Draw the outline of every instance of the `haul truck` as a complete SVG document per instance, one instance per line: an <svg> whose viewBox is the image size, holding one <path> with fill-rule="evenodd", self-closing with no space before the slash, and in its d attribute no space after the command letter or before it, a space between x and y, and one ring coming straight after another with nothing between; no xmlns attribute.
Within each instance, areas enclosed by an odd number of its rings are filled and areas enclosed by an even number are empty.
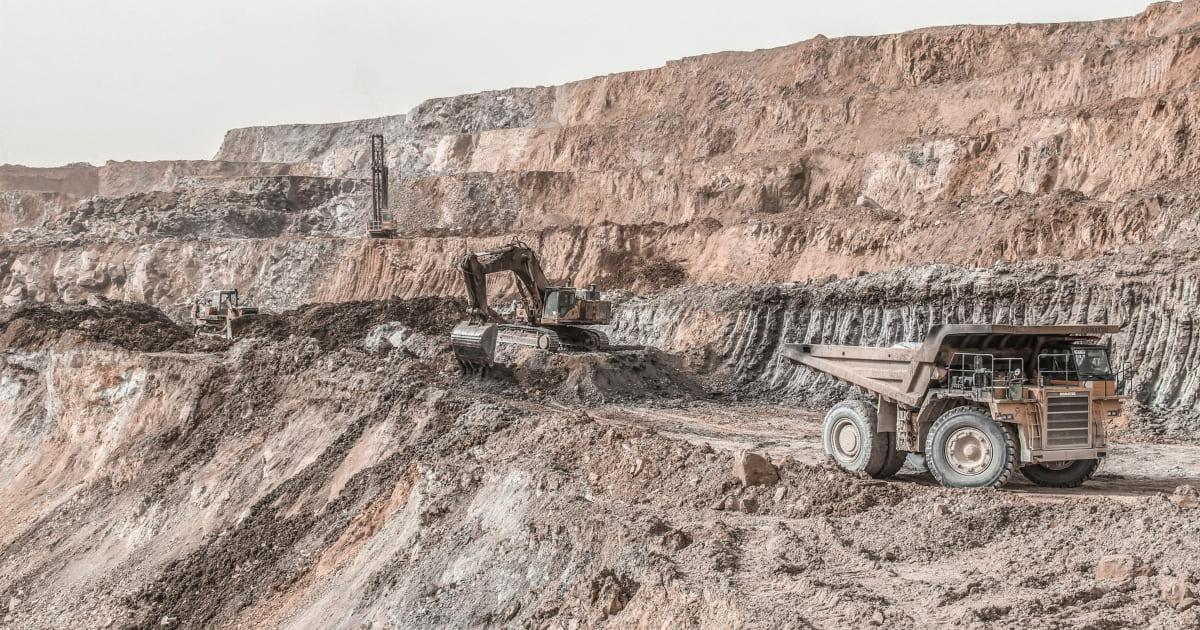
<svg viewBox="0 0 1200 630"><path fill-rule="evenodd" d="M1092 477L1106 454L1105 424L1122 416L1122 406L1104 337L1119 331L1117 326L1066 325L1062 326L946 325L934 327L922 343L882 347L799 344L786 344L783 358L860 387L875 395L877 402L845 401L832 407L822 426L823 449L844 469L883 478L895 475L909 453L924 453L927 467L938 482L947 487L998 487L1007 483L1016 467L1035 485L1074 488Z"/></svg>

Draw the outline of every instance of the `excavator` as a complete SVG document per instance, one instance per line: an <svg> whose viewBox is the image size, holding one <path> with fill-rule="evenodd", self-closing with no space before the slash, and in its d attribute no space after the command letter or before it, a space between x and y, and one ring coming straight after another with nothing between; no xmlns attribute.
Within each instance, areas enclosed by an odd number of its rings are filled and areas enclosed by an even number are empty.
<svg viewBox="0 0 1200 630"><path fill-rule="evenodd" d="M549 352L563 350L588 351L604 351L609 349L609 340L603 332L582 327L609 324L611 316L611 303L600 299L600 292L594 283L585 289L550 286L535 251L520 240L497 249L466 254L458 266L466 287L468 302L468 319L458 324L452 331L452 345L457 360L466 372L482 372L494 366L496 345L500 343L534 347ZM487 295L487 275L509 271L514 275L520 298L511 323L489 306Z"/></svg>

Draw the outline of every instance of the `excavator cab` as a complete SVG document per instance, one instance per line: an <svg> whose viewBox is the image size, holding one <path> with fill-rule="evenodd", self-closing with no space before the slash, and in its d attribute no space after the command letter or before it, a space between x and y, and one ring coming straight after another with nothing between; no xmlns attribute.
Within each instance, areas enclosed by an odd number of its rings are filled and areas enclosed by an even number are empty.
<svg viewBox="0 0 1200 630"><path fill-rule="evenodd" d="M239 307L239 302L238 291L235 289L219 289L211 292L209 303L210 310L214 313L227 313L229 309Z"/></svg>
<svg viewBox="0 0 1200 630"><path fill-rule="evenodd" d="M552 288L546 292L543 314L543 319L557 319L567 315L575 305L575 293L573 288Z"/></svg>
<svg viewBox="0 0 1200 630"><path fill-rule="evenodd" d="M581 325L606 325L610 323L611 315L611 303L600 299L600 292L596 284L592 284L586 289L577 289L573 287L550 287L543 291L543 308L539 320L544 324ZM518 320L529 320L528 314L524 312L523 306L518 305L516 316Z"/></svg>

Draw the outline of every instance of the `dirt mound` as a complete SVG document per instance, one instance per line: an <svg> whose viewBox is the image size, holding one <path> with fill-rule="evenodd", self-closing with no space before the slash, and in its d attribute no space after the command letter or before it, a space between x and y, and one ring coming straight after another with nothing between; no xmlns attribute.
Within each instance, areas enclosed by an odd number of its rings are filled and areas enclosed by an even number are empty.
<svg viewBox="0 0 1200 630"><path fill-rule="evenodd" d="M124 302L92 297L87 305L37 304L7 309L0 314L0 347L19 349L36 349L55 343L69 332L86 341L108 343L130 351L210 351L227 349L231 344L223 339L208 337L193 338L191 325L177 323L160 310L145 303ZM447 336L466 308L460 299L428 297L405 300L397 298L375 301L312 304L282 313L265 313L240 322L237 337L282 341L294 337L314 339L322 351L359 347L370 330L380 325L397 322L407 329L430 336Z"/></svg>
<svg viewBox="0 0 1200 630"><path fill-rule="evenodd" d="M238 334L244 337L258 337L279 340L292 336L315 338L323 350L358 346L373 327L391 322L397 322L416 332L432 335L446 335L463 316L465 305L461 299L440 297L421 297L407 300L392 297L386 300L312 304L278 314L264 314L246 322Z"/></svg>
<svg viewBox="0 0 1200 630"><path fill-rule="evenodd" d="M637 292L647 292L658 291L687 283L687 273L680 261L657 258L647 258L622 251L608 251L601 254L598 264L600 272L597 281L604 287L624 287Z"/></svg>
<svg viewBox="0 0 1200 630"><path fill-rule="evenodd" d="M9 309L0 316L0 347L27 350L37 349L56 342L68 331L87 341L106 343L132 351L163 351L191 337L190 330L178 325L160 310L145 303L123 302L93 298L85 305L36 304Z"/></svg>
<svg viewBox="0 0 1200 630"><path fill-rule="evenodd" d="M1149 492L1115 501L1082 493L1054 503L1030 500L1019 491L962 491L933 487L910 475L891 482L859 478L815 458L778 440L780 432L817 436L819 417L756 418L755 407L724 408L729 423L704 423L703 442L686 438L686 415L715 416L726 403L652 404L690 388L676 357L651 350L595 354L520 353L512 378L543 379L539 397L508 380L491 392L468 386L444 361L357 350L334 330L324 341L343 345L325 351L314 335L232 345L228 353L196 356L93 358L60 365L49 376L15 365L2 381L21 431L2 436L11 456L0 463L0 498L7 502L0 602L10 602L5 627L472 627L752 627L794 622L820 627L953 627L976 622L1025 628L1050 618L1064 627L1188 627L1196 618L1172 608L1159 596L1158 576L1195 581L1189 560L1200 552L1200 526L1183 490L1176 501ZM1094 579L1095 563L1105 554L1135 554L1157 574L1110 585ZM744 447L766 454L779 479L748 487L736 476L734 451ZM636 398L635 405L570 403L599 395ZM290 327L322 321L317 310L281 320ZM70 572L58 571L63 557L90 559ZM397 319L397 311L378 305L362 310ZM106 430L137 417L137 431ZM89 474L109 481L79 492ZM48 407L61 410L49 421L39 420ZM66 470L46 462L83 461Z"/></svg>
<svg viewBox="0 0 1200 630"><path fill-rule="evenodd" d="M497 359L508 365L511 376L521 388L568 402L607 402L623 400L689 400L705 397L705 388L684 367L681 358L652 348L621 350L605 353L562 353L550 354L527 348L502 348Z"/></svg>

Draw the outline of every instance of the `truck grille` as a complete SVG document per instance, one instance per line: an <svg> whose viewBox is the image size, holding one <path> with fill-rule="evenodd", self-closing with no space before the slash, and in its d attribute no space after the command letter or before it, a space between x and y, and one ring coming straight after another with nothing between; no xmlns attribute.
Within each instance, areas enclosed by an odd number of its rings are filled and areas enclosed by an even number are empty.
<svg viewBox="0 0 1200 630"><path fill-rule="evenodd" d="M1089 397L1084 391L1079 393L1047 392L1046 448L1062 448L1087 447L1091 445L1090 430Z"/></svg>

